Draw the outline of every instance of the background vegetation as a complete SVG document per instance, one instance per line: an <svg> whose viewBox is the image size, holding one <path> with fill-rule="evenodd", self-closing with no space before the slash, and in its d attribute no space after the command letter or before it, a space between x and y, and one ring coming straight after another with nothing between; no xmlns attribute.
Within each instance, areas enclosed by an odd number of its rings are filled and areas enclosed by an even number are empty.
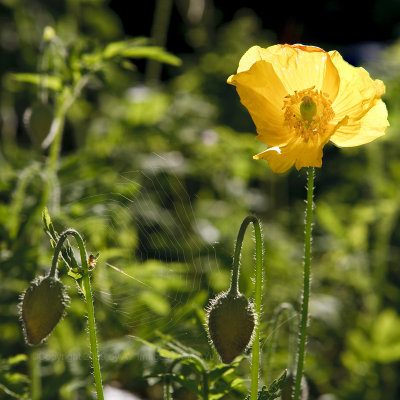
<svg viewBox="0 0 400 400"><path fill-rule="evenodd" d="M219 1L158 1L165 9L154 13L155 2L138 6L134 16L121 3L98 0L39 1L1 0L1 42L0 259L0 399L28 396L30 364L40 360L43 399L90 399L93 391L84 309L73 280L61 269L60 278L68 285L71 302L68 313L44 345L34 351L25 345L17 311L19 296L34 277L48 272L52 251L41 224L41 211L46 204L59 231L72 226L82 233L91 252L101 254L92 278L105 385L119 387L142 398L161 399L163 382L172 355L189 351L202 355L211 369L220 365L207 340L203 314L209 298L228 288L234 240L243 218L253 212L263 221L266 253L266 278L262 321L262 348L268 351L272 332L268 323L276 306L286 301L298 308L302 276L303 224L305 172L295 170L275 176L264 162L251 160L264 146L254 140L255 128L233 89L224 80L236 70L239 57L253 44L264 46L285 41L319 45L328 50L337 48L353 63L366 65L373 76L384 80L391 127L384 138L361 148L339 150L327 145L321 169L316 174L316 206L310 334L306 373L311 399L397 399L400 395L400 274L398 269L400 234L398 217L400 208L400 44L396 39L395 17L400 12L389 0L360 7L360 28L335 2L283 9L276 3L271 14L232 3L229 9ZM41 107L43 123L86 73L91 77L67 113L58 166L49 167L50 151L39 146L44 138L33 127L28 113ZM215 371L212 393L213 397L245 398L248 381L248 357L242 358L233 369ZM261 373L266 385L287 366L290 316L281 320L276 354ZM107 60L103 53L109 43L135 38L134 46L161 45L183 61L161 52L140 54L117 52ZM197 390L196 375L185 365L177 371L174 396L181 399L194 399ZM254 242L246 237L240 286L245 295L252 296ZM39 79L37 74L54 76L54 81ZM44 27L53 26L56 36L49 30L43 40ZM116 266L137 281L106 265ZM162 65L148 57L165 60Z"/></svg>

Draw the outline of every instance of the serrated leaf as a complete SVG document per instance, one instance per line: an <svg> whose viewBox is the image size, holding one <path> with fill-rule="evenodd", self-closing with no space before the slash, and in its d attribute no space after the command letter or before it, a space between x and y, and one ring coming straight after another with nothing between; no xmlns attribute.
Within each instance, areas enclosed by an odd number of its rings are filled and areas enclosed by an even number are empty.
<svg viewBox="0 0 400 400"><path fill-rule="evenodd" d="M51 224L52 224L50 215L48 211L47 207L45 207L42 212L42 221L44 226L45 232L50 231L50 228Z"/></svg>
<svg viewBox="0 0 400 400"><path fill-rule="evenodd" d="M62 81L59 77L55 76L43 75L31 73L15 73L10 76L15 80L19 82L29 83L37 85L42 85L42 86L56 91L60 91L62 87Z"/></svg>
<svg viewBox="0 0 400 400"><path fill-rule="evenodd" d="M70 268L67 274L74 279L77 280L81 279L84 276L81 273L77 272L75 272L71 269Z"/></svg>
<svg viewBox="0 0 400 400"><path fill-rule="evenodd" d="M273 381L269 386L270 387L264 386L263 385L262 389L258 392L257 400L273 400L279 397L281 393L281 391L285 385L286 383L287 371L285 370L280 377ZM246 400L250 399L247 395Z"/></svg>
<svg viewBox="0 0 400 400"><path fill-rule="evenodd" d="M246 386L245 385L245 380L241 378L235 378L230 384L231 389L235 389L239 391L240 391L244 390Z"/></svg>

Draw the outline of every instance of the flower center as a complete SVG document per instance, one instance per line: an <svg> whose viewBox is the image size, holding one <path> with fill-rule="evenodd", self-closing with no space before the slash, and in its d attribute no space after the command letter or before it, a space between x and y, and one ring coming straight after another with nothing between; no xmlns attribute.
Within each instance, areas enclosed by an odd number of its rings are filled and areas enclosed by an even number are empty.
<svg viewBox="0 0 400 400"><path fill-rule="evenodd" d="M284 112L284 124L292 130L298 135L308 140L316 136L317 134L322 135L326 134L329 126L329 122L333 119L335 115L331 106L331 102L328 95L311 87L311 88L300 91L295 91L294 95L287 95L284 100L284 104L283 108Z"/></svg>

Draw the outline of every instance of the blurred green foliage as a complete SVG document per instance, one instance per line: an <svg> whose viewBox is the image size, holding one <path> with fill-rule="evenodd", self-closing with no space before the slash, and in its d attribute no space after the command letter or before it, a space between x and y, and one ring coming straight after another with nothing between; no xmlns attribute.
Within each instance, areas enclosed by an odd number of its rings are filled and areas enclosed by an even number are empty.
<svg viewBox="0 0 400 400"><path fill-rule="evenodd" d="M268 349L272 334L269 322L275 308L282 302L292 303L298 310L302 274L303 220L305 173L293 170L281 176L273 175L266 164L251 158L264 147L254 140L254 125L231 87L224 82L235 70L240 57L252 44L269 45L274 35L261 29L256 16L249 11L212 30L205 20L189 32L194 49L179 56L182 61L143 38L126 38L118 17L103 0L54 2L2 0L2 41L0 110L1 114L0 189L0 399L27 396L31 364L40 360L43 399L89 399L93 390L82 301L65 268L60 270L60 278L68 285L71 302L67 317L59 324L45 345L33 351L25 346L17 312L18 297L35 276L48 272L52 251L41 226L41 211L47 204L59 231L72 226L83 234L89 250L101 255L92 276L104 381L147 398L157 400L163 397L163 378L173 357L159 348L178 346L203 357L210 369L222 368L208 343L204 323L204 310L209 298L228 288L234 239L243 218L253 211L263 220L266 255L266 278L261 328L263 349ZM399 272L400 146L398 136L400 109L400 44L393 43L368 70L385 81L391 126L384 138L360 148L339 150L327 145L322 166L316 176L316 210L310 332L306 371L311 399L330 394L338 399L396 399L400 394L399 374L400 348L400 276ZM59 96L90 71L90 80L67 112L57 176L46 199L48 150L40 147L47 128L29 130L26 111L41 106L44 127L49 126L46 115L55 113ZM243 357L232 368L215 375L214 397L243 398L247 392L248 355ZM263 371L266 384L287 367L290 317L281 319L274 363ZM191 400L198 390L194 371L184 364L175 372L174 397ZM254 242L246 237L242 256L241 291L252 296ZM135 57L152 58L175 65L163 65L162 81L146 82L146 62ZM42 40L45 27L52 26L57 40ZM129 277L106 265L116 266Z"/></svg>

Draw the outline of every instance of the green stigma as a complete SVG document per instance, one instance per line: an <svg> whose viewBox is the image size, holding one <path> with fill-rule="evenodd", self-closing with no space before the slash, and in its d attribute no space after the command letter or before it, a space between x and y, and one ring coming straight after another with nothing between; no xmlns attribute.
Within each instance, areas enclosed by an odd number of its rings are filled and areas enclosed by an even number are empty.
<svg viewBox="0 0 400 400"><path fill-rule="evenodd" d="M300 111L302 119L311 123L314 116L316 115L317 109L316 103L314 102L310 96L304 96L300 105Z"/></svg>

